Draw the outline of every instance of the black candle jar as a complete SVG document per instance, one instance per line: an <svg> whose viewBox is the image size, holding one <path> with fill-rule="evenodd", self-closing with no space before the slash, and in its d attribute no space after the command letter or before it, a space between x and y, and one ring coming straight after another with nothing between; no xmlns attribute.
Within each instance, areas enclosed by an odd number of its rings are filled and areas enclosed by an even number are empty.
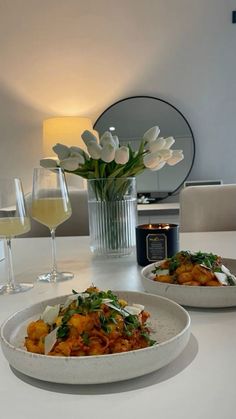
<svg viewBox="0 0 236 419"><path fill-rule="evenodd" d="M159 223L161 224L146 224L140 225L136 227L136 243L137 261L140 266L145 266L151 263L171 257L178 252L179 248L179 226L176 224Z"/></svg>

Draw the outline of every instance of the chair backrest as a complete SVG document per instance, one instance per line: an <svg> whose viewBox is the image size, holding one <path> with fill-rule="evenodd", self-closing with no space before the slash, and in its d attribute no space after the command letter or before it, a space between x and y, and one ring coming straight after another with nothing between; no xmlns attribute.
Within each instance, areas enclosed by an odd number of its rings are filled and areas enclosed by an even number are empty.
<svg viewBox="0 0 236 419"><path fill-rule="evenodd" d="M222 231L236 230L236 184L230 184L226 185L208 186L190 186L181 190L180 195L180 231L185 232Z"/></svg>
<svg viewBox="0 0 236 419"><path fill-rule="evenodd" d="M89 235L88 205L88 195L87 190L82 189L80 190L69 190L69 194L72 210L72 214L70 218L56 228L56 236L82 236ZM50 232L47 227L37 222L31 218L31 230L27 233L19 237L43 237L50 236ZM26 196L26 203L30 214L31 202L31 193Z"/></svg>

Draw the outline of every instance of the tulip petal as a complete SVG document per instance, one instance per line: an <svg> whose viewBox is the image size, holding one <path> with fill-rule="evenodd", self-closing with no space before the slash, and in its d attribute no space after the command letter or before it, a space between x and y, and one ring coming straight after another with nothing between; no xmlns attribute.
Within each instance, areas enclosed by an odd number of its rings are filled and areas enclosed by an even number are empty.
<svg viewBox="0 0 236 419"><path fill-rule="evenodd" d="M158 126L155 126L151 128L144 133L143 138L144 140L148 142L152 142L156 140L156 139L160 133L160 130Z"/></svg>
<svg viewBox="0 0 236 419"><path fill-rule="evenodd" d="M97 144L97 139L95 135L88 130L86 130L82 133L81 137L83 140L86 146L87 146L88 143L92 141L92 142L96 142Z"/></svg>
<svg viewBox="0 0 236 419"><path fill-rule="evenodd" d="M118 148L119 146L119 141L118 136L114 135L112 136L113 138L113 140L115 144L115 147Z"/></svg>
<svg viewBox="0 0 236 419"><path fill-rule="evenodd" d="M178 163L182 160L184 159L183 151L181 150L173 150L172 156L167 160L167 164L171 166L173 166Z"/></svg>
<svg viewBox="0 0 236 419"><path fill-rule="evenodd" d="M171 136L166 138L165 139L165 148L168 149L175 143L175 139Z"/></svg>
<svg viewBox="0 0 236 419"><path fill-rule="evenodd" d="M89 160L90 156L86 153L86 151L79 147L75 146L71 146L70 149L70 157L74 157L82 155L86 160Z"/></svg>
<svg viewBox="0 0 236 419"><path fill-rule="evenodd" d="M57 143L56 145L52 147L53 151L58 155L59 160L62 160L69 157L70 153L70 148L65 145L61 144L62 143Z"/></svg>
<svg viewBox="0 0 236 419"><path fill-rule="evenodd" d="M60 166L65 170L70 171L74 171L79 168L80 165L84 164L84 159L81 155L81 158L77 157L72 157L65 159L61 161L60 162Z"/></svg>
<svg viewBox="0 0 236 419"><path fill-rule="evenodd" d="M82 155L84 151L83 149L77 146L71 146L70 149L70 155L78 155L78 154Z"/></svg>
<svg viewBox="0 0 236 419"><path fill-rule="evenodd" d="M87 146L88 153L90 154L91 158L97 160L101 158L101 155L102 147L100 146L101 145L96 143L92 141L88 143Z"/></svg>
<svg viewBox="0 0 236 419"><path fill-rule="evenodd" d="M149 170L156 171L161 169L165 166L166 162L166 161L161 161L163 162L160 162L154 167Z"/></svg>
<svg viewBox="0 0 236 419"><path fill-rule="evenodd" d="M101 158L104 162L108 163L114 160L115 154L115 148L112 144L108 144L103 147L102 146L101 154Z"/></svg>
<svg viewBox="0 0 236 419"><path fill-rule="evenodd" d="M101 136L100 141L101 146L105 146L109 144L116 148L117 148L116 141L117 140L113 138L112 134L108 131L107 131Z"/></svg>
<svg viewBox="0 0 236 419"><path fill-rule="evenodd" d="M163 162L163 159L159 156L158 152L154 153L149 153L144 156L143 161L144 164L146 168L152 169L156 167L160 162Z"/></svg>
<svg viewBox="0 0 236 419"><path fill-rule="evenodd" d="M165 143L166 143L164 138L163 137L159 137L161 138L158 138L152 142L151 141L148 145L148 150L149 148L150 152L154 152L160 150L165 147Z"/></svg>
<svg viewBox="0 0 236 419"><path fill-rule="evenodd" d="M125 146L121 146L123 147L118 148L115 153L115 162L118 164L126 164L129 160L129 148Z"/></svg>
<svg viewBox="0 0 236 419"><path fill-rule="evenodd" d="M40 165L45 168L54 168L58 166L57 163L58 162L57 158L44 158L40 160Z"/></svg>
<svg viewBox="0 0 236 419"><path fill-rule="evenodd" d="M160 150L159 151L159 156L166 161L167 160L171 158L173 153L173 150L167 149L162 149Z"/></svg>

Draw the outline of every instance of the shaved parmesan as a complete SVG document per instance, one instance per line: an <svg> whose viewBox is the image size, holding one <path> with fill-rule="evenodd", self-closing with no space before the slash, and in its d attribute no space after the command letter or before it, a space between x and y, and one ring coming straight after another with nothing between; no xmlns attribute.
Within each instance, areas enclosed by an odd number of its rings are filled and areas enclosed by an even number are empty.
<svg viewBox="0 0 236 419"><path fill-rule="evenodd" d="M46 306L46 307L41 317L44 322L50 325L52 325L54 324L57 317L59 313L60 308L60 304L56 304L58 305L50 306Z"/></svg>
<svg viewBox="0 0 236 419"><path fill-rule="evenodd" d="M57 327L45 337L44 346L44 353L47 354L49 353L55 344L57 340L57 331L59 327Z"/></svg>
<svg viewBox="0 0 236 419"><path fill-rule="evenodd" d="M214 274L219 282L223 285L228 285L227 275L225 273L219 272L214 272Z"/></svg>
<svg viewBox="0 0 236 419"><path fill-rule="evenodd" d="M236 285L236 277L232 274L228 268L223 265L222 264L221 269L224 273L227 273L225 274L231 278L229 279L233 279L232 280Z"/></svg>
<svg viewBox="0 0 236 419"><path fill-rule="evenodd" d="M76 293L78 294L73 294L67 297L67 298L63 306L64 309L68 307L72 302L78 300L78 297L80 297L84 299L88 297L89 297L90 294L86 293Z"/></svg>
<svg viewBox="0 0 236 419"><path fill-rule="evenodd" d="M125 309L129 314L134 315L139 315L141 313L142 309L139 308L141 307L137 307L133 305L131 306L126 306Z"/></svg>
<svg viewBox="0 0 236 419"><path fill-rule="evenodd" d="M125 318L126 317L130 314L124 310L126 309L122 309L117 307L111 303L109 302L107 302L106 305L111 308L122 314Z"/></svg>
<svg viewBox="0 0 236 419"><path fill-rule="evenodd" d="M145 307L144 306L144 305L139 304L135 303L131 305L138 308L142 311L143 311Z"/></svg>

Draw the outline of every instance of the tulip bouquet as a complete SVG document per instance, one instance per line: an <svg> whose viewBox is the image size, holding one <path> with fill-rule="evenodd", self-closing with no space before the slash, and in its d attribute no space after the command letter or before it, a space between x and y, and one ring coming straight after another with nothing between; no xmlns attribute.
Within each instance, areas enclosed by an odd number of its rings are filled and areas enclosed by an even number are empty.
<svg viewBox="0 0 236 419"><path fill-rule="evenodd" d="M135 176L147 169L155 171L163 168L166 164L171 166L176 164L184 158L182 150L172 150L171 147L175 141L173 137L163 138L159 136L160 130L157 125L145 132L139 146L138 150L133 150L130 145L124 146L119 143L118 137L106 131L99 140L89 131L83 131L82 138L86 147L86 151L78 147L68 147L62 144L57 144L52 148L57 155L56 159L41 159L41 165L48 168L61 167L64 171L78 175L88 180L88 190L89 218L91 249L96 255L119 256L127 255L132 252L135 245L135 232L137 209L136 205Z"/></svg>
<svg viewBox="0 0 236 419"><path fill-rule="evenodd" d="M133 177L141 173L146 169L157 171L164 167L166 164L172 166L178 163L184 158L182 150L172 150L171 147L175 141L173 137L164 138L159 136L160 130L158 126L154 126L145 132L139 146L138 150L134 151L130 145L124 146L120 146L118 137L107 131L101 137L99 141L95 135L89 131L84 131L82 137L87 149L87 151L75 146L69 147L59 143L52 148L57 155L57 159L45 158L40 161L41 166L46 167L62 167L64 171L78 175L86 179L110 179L110 187L106 188L105 192L103 187L96 191L104 199L115 199L124 192L125 187L125 183L119 187L119 191L115 191L112 187L112 180L115 178L123 178Z"/></svg>

